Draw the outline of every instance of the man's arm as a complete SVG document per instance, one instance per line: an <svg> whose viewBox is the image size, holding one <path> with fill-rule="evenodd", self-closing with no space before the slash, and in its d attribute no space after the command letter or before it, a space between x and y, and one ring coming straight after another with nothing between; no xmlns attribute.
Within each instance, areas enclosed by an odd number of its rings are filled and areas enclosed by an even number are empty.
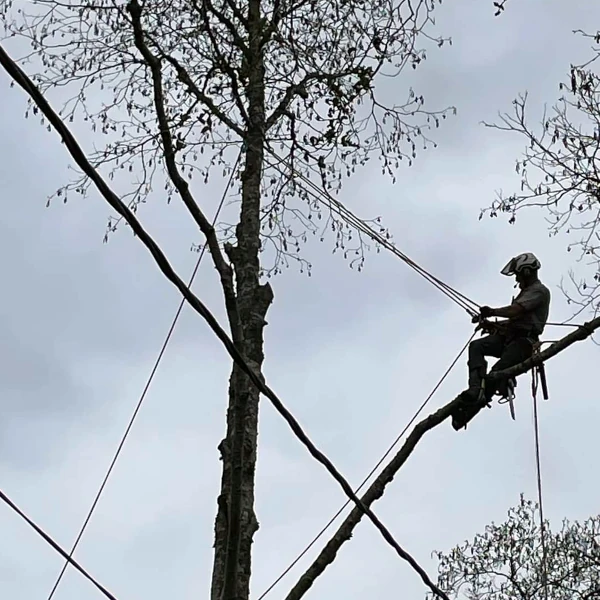
<svg viewBox="0 0 600 600"><path fill-rule="evenodd" d="M519 316L526 312L525 308L519 303L513 303L511 305L499 308L490 308L490 316L500 317L505 318L511 319Z"/></svg>
<svg viewBox="0 0 600 600"><path fill-rule="evenodd" d="M481 314L484 318L490 316L501 317L511 319L516 318L527 312L534 310L544 301L544 293L538 289L533 288L529 288L521 293L516 301L514 301L511 305L499 308L482 307Z"/></svg>

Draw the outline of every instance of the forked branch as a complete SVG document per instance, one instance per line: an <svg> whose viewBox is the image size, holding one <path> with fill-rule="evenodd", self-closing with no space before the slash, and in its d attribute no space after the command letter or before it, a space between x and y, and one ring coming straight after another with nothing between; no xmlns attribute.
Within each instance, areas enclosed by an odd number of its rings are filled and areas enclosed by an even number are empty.
<svg viewBox="0 0 600 600"><path fill-rule="evenodd" d="M137 0L130 0L126 8L131 15L135 45L151 71L154 96L154 102L164 153L164 158L168 174L188 210L204 235L206 236L208 248L220 277L234 342L240 343L242 329L240 325L233 279L232 268L225 260L214 228L199 207L192 194L188 184L180 173L175 160L176 152L165 109L162 75L162 69L160 60L154 56L146 44L141 22L142 10Z"/></svg>

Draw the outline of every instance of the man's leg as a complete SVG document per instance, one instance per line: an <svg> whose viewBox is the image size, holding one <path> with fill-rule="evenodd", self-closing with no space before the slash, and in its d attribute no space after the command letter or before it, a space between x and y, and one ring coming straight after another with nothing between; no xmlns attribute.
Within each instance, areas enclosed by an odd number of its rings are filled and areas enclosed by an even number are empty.
<svg viewBox="0 0 600 600"><path fill-rule="evenodd" d="M513 340L507 344L500 358L492 368L490 372L498 372L516 365L530 358L533 352L533 345L531 341L524 337L520 337ZM502 396L506 396L508 392L507 384L508 380L504 378L493 383L494 387Z"/></svg>
<svg viewBox="0 0 600 600"><path fill-rule="evenodd" d="M475 340L469 345L468 360L468 364L469 374L467 396L471 399L475 401L479 398L482 383L485 377L487 370L487 365L486 356L501 357L504 352L505 341L503 336L497 334L493 334Z"/></svg>
<svg viewBox="0 0 600 600"><path fill-rule="evenodd" d="M486 356L500 357L503 352L505 344L505 340L503 336L496 334L492 334L473 341L469 346L468 364L469 372L469 388L462 394L462 398L465 403L463 406L459 406L452 416L452 427L457 431L467 425L479 412L485 405L477 401L481 399L482 383L486 374L487 366ZM486 397L490 394L486 393Z"/></svg>

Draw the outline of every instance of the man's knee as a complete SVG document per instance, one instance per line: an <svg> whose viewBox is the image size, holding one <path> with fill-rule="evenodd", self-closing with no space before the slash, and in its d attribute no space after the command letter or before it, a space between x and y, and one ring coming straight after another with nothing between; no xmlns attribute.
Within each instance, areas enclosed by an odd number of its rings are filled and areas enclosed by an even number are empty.
<svg viewBox="0 0 600 600"><path fill-rule="evenodd" d="M471 342L469 345L468 354L468 363L471 368L476 368L487 365L485 358L485 343L483 338L480 338Z"/></svg>
<svg viewBox="0 0 600 600"><path fill-rule="evenodd" d="M483 350L485 346L485 340L484 338L480 338L470 342L469 347L469 354L477 353L478 354L483 354Z"/></svg>
<svg viewBox="0 0 600 600"><path fill-rule="evenodd" d="M521 339L514 342L508 347L494 366L492 370L495 371L501 371L512 367L530 358L533 352L533 348L530 342L525 339Z"/></svg>

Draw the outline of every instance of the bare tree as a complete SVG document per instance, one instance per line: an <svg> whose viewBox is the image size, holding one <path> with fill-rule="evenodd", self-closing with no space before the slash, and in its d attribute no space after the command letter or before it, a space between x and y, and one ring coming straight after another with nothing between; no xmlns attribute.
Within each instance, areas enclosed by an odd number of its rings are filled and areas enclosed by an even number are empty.
<svg viewBox="0 0 600 600"><path fill-rule="evenodd" d="M547 521L544 525L548 565L544 565L538 505L522 496L519 505L509 510L507 522L487 526L485 532L445 553L435 552L439 562L438 585L452 597L479 600L494 598L501 600L541 600L546 595L554 600L592 600L600 597L600 515L591 517L583 522L564 520L560 531L552 532Z"/></svg>
<svg viewBox="0 0 600 600"><path fill-rule="evenodd" d="M594 42L592 58L586 64L571 67L569 81L558 85L563 94L550 112L545 111L539 127L535 128L528 125L526 93L513 101L514 113L501 115L501 123L486 125L500 130L515 132L525 137L528 142L524 154L516 163L516 169L521 178L521 190L509 195L500 194L496 201L483 212L495 217L502 213L508 214L510 223L514 223L519 209L542 206L548 213L549 230L553 236L562 231L578 237L568 245L568 252L574 249L579 252L578 262L585 262L585 272L578 275L570 273L571 289L562 288L569 302L578 307L577 314L589 308L596 315L600 307L600 164L600 79L595 69L600 55L600 32L592 35L578 32Z"/></svg>
<svg viewBox="0 0 600 600"><path fill-rule="evenodd" d="M429 146L428 134L449 112L424 110L424 99L409 88L403 101L387 101L375 86L381 76L397 76L407 65L415 69L427 56L416 44L420 37L442 46L445 40L429 36L434 0L171 0L38 0L34 2L2 2L0 8L6 36L28 41L30 51L20 59L38 69L32 78L44 94L64 99L60 114L66 121L84 121L96 134L92 165L129 187L124 195L132 211L151 198L153 189L164 188L167 196L181 199L200 230L220 279L232 342L258 374L263 364L263 332L274 291L264 279L295 260L303 271L311 266L302 256L299 249L309 233L322 237L331 228L336 246L363 266L365 242L335 213L314 200L301 182L311 180L328 194L338 192L343 180L376 155L384 172L392 175L402 159L411 165L419 145ZM259 391L235 364L230 378L226 436L219 447L224 465L215 526L215 550L211 598L248 598L251 566L251 543L259 525L254 510L254 481L257 452ZM212 227L197 197L215 166L239 176L239 215L236 222ZM57 190L53 196L67 200L72 193L86 195L91 182L83 173ZM116 230L120 219L110 218L107 234ZM241 154L239 173L231 155L235 150ZM28 114L38 110L32 103Z"/></svg>

